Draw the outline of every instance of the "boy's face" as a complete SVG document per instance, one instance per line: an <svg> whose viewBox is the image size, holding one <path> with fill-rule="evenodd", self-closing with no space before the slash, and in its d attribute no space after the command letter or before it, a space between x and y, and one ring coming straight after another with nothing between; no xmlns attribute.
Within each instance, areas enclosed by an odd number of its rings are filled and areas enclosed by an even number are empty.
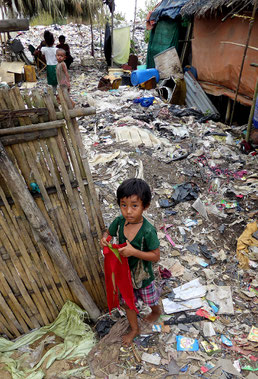
<svg viewBox="0 0 258 379"><path fill-rule="evenodd" d="M142 201L137 195L133 195L129 197L125 197L120 200L120 208L123 216L126 220L127 222L132 223L137 223L141 221L142 221L142 214L145 208L144 207L142 203Z"/></svg>
<svg viewBox="0 0 258 379"><path fill-rule="evenodd" d="M56 56L58 63L60 63L65 60L65 54L62 52L57 52Z"/></svg>

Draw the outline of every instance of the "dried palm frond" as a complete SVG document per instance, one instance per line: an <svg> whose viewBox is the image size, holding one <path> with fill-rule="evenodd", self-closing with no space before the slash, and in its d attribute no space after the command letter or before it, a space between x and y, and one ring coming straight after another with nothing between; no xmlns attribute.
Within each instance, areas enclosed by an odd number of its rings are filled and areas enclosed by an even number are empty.
<svg viewBox="0 0 258 379"><path fill-rule="evenodd" d="M16 12L20 15L27 17L37 16L39 14L43 11L48 13L55 19L68 16L73 17L79 17L83 19L89 19L90 17L94 17L103 5L103 0L2 0L11 11Z"/></svg>
<svg viewBox="0 0 258 379"><path fill-rule="evenodd" d="M189 0L184 6L181 11L181 14L184 15L188 14L189 15L199 15L199 16L203 15L208 11L213 12L224 7L230 8L234 8L238 6L242 8L246 5L246 7L250 6L254 4L255 0Z"/></svg>

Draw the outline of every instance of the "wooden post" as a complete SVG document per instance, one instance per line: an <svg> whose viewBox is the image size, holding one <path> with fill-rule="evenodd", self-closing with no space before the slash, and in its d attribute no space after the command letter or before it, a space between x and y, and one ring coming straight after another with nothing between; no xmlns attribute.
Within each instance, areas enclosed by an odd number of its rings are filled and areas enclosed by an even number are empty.
<svg viewBox="0 0 258 379"><path fill-rule="evenodd" d="M253 118L254 114L255 107L257 95L258 95L258 80L257 78L255 90L254 92L253 103L250 111L248 123L247 130L246 138L246 142L249 142L250 135L252 123Z"/></svg>
<svg viewBox="0 0 258 379"><path fill-rule="evenodd" d="M227 108L226 110L225 123L228 123L230 118L231 108L231 98L228 98Z"/></svg>
<svg viewBox="0 0 258 379"><path fill-rule="evenodd" d="M114 8L112 4L111 20L111 67L113 67L113 38L114 22Z"/></svg>
<svg viewBox="0 0 258 379"><path fill-rule="evenodd" d="M192 24L190 21L187 27L185 39L181 54L180 58L180 62L183 67L183 64L187 48L190 41L190 35L192 28Z"/></svg>
<svg viewBox="0 0 258 379"><path fill-rule="evenodd" d="M81 282L79 277L67 256L63 251L61 246L57 238L53 233L43 215L37 206L28 190L24 181L8 156L1 142L0 143L0 173L8 186L14 200L23 210L30 224L33 228L40 238L43 244L64 277L73 292L94 322L100 315L100 311Z"/></svg>
<svg viewBox="0 0 258 379"><path fill-rule="evenodd" d="M134 15L133 32L132 39L134 42L135 30L136 22L137 8L137 0L135 0L135 4Z"/></svg>
<svg viewBox="0 0 258 379"><path fill-rule="evenodd" d="M234 100L233 107L230 120L230 127L232 124L235 108L236 103L239 89L242 75L244 65L247 51L252 30L255 18L255 15L258 3L258 0L256 0L254 4L253 9L252 16L249 25L248 34L246 43L243 56L242 62L240 70L238 82L236 90L235 98Z"/></svg>

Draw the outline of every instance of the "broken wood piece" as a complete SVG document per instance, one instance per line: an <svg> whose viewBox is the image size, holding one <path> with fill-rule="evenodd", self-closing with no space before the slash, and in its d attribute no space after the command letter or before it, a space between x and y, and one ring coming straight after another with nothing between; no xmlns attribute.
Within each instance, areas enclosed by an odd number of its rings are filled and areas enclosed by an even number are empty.
<svg viewBox="0 0 258 379"><path fill-rule="evenodd" d="M69 114L71 118L81 117L91 115L96 114L96 109L92 107L89 107L85 108L79 108L69 109ZM56 116L58 120L66 118L63 112L61 110L60 112L56 112Z"/></svg>
<svg viewBox="0 0 258 379"><path fill-rule="evenodd" d="M4 136L0 137L0 142L5 146L13 145L15 144L27 142L32 141L39 139L46 138L54 137L58 135L57 128L53 128L51 129L39 131L35 131L28 133L17 134Z"/></svg>
<svg viewBox="0 0 258 379"><path fill-rule="evenodd" d="M135 344L131 343L132 350L137 361L139 364L141 362L141 358L140 358L139 354L134 346L134 345Z"/></svg>
<svg viewBox="0 0 258 379"><path fill-rule="evenodd" d="M2 135L6 135L19 134L31 132L44 130L58 128L62 127L66 124L63 120L60 120L56 121L52 121L44 123L40 123L35 125L34 124L21 126L15 127L10 128L0 129L0 136Z"/></svg>

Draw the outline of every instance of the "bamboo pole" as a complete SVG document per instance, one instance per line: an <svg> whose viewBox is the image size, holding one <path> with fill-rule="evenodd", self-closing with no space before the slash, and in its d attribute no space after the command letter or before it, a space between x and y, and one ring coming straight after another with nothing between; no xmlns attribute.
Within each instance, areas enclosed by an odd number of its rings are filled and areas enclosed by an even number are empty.
<svg viewBox="0 0 258 379"><path fill-rule="evenodd" d="M88 163L86 151L82 141L77 121L75 119L69 120L70 109L72 108L72 104L67 90L65 89L62 91L60 91L60 98L64 98L65 102L62 103L63 111L66 116L67 124L69 128L70 123L72 124L72 128L70 132L72 134L74 133L76 141L75 147L76 149L78 144L78 149L77 156L81 158L83 168L83 172L86 176L88 184L88 194L92 199L94 205L92 211L96 222L97 230L99 238L101 239L102 233L105 229L104 221L103 220L99 202L97 196L91 173L90 168ZM97 215L97 220L95 219Z"/></svg>
<svg viewBox="0 0 258 379"><path fill-rule="evenodd" d="M96 305L82 284L76 272L67 257L64 253L59 242L56 237L52 232L42 214L39 210L35 203L24 182L21 178L17 170L13 165L6 153L2 144L0 142L0 172L10 189L15 202L19 203L31 225L41 239L45 247L57 265L68 282L70 287L83 306L88 312L90 316L95 322L100 315L100 312Z"/></svg>
<svg viewBox="0 0 258 379"><path fill-rule="evenodd" d="M0 130L0 135L8 135L25 133L37 131L42 130L47 130L55 128L59 128L63 126L65 124L63 120L57 121L51 121L44 123L35 124L27 125L16 127L1 129Z"/></svg>
<svg viewBox="0 0 258 379"><path fill-rule="evenodd" d="M258 4L258 0L256 0L254 4L253 9L252 16L249 25L248 34L246 43L243 55L242 62L240 70L239 77L237 85L236 92L233 105L230 121L230 127L232 124L233 118L235 110L235 107L237 99L239 89L242 75L244 65L247 51L251 34L252 31L255 18L255 15Z"/></svg>

